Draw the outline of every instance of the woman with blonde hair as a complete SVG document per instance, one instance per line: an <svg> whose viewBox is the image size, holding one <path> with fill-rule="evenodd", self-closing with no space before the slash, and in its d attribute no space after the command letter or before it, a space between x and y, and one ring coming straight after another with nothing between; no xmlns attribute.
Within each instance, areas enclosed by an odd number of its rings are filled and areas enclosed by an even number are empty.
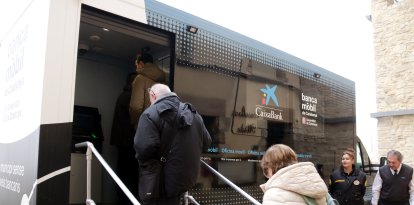
<svg viewBox="0 0 414 205"><path fill-rule="evenodd" d="M261 166L263 170L263 174L269 179L266 183L260 186L264 192L263 201L263 205L277 205L296 204L294 205L308 204L309 198L317 205L326 205L326 198L328 190L324 182L319 175L314 165L310 162L298 162L295 152L288 146L281 144L276 144L268 148L261 161Z"/></svg>
<svg viewBox="0 0 414 205"><path fill-rule="evenodd" d="M353 148L347 148L343 153L341 160L341 166L337 169L331 174L330 179L329 191L333 198L335 198L342 205L364 205L364 196L366 188L366 174L355 167L355 152Z"/></svg>

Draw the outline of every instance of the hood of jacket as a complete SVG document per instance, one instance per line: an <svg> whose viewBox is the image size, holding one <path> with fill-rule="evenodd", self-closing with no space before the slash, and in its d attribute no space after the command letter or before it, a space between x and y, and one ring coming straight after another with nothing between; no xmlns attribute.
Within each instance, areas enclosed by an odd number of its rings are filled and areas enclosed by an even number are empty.
<svg viewBox="0 0 414 205"><path fill-rule="evenodd" d="M300 162L281 169L274 174L265 184L261 186L264 192L269 189L277 188L292 192L312 198L317 199L323 198L327 195L328 190L324 182L321 178L313 164L310 162Z"/></svg>
<svg viewBox="0 0 414 205"><path fill-rule="evenodd" d="M154 104L157 105L157 109L158 113L163 113L164 111L172 109L174 106L178 111L179 109L177 118L178 128L180 128L187 127L192 125L194 118L194 114L196 113L196 109L189 103L185 103L183 107L179 107L179 103L180 101L177 95L173 92L172 92L158 98Z"/></svg>
<svg viewBox="0 0 414 205"><path fill-rule="evenodd" d="M147 77L156 82L164 82L165 80L165 75L163 71L156 65L152 63L146 63L144 68L137 71L138 76L139 75L143 75Z"/></svg>
<svg viewBox="0 0 414 205"><path fill-rule="evenodd" d="M190 104L189 103L185 103L183 107L179 107L180 110L179 110L177 118L178 118L178 126L179 128L188 127L192 125L196 111L194 107Z"/></svg>

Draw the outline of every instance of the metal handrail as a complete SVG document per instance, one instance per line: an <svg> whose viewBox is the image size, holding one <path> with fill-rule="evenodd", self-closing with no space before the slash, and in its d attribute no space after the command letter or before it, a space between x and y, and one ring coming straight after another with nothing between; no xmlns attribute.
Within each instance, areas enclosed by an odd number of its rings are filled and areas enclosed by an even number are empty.
<svg viewBox="0 0 414 205"><path fill-rule="evenodd" d="M95 205L95 202L91 198L91 166L92 154L94 154L99 161L113 179L126 195L129 199L134 205L141 205L134 196L120 179L114 172L106 162L95 148L93 144L89 142L83 142L81 143L75 144L75 148L87 147L86 155L87 165L87 190L86 205ZM248 194L213 168L204 161L200 159L201 162L214 174L221 179L227 184L237 191L237 192L241 194L255 205L260 205L262 204ZM189 200L190 202L196 205L200 205L195 199L186 192L184 196L185 204L188 204Z"/></svg>
<svg viewBox="0 0 414 205"><path fill-rule="evenodd" d="M194 197L188 194L188 190L186 193L185 191L184 198L184 204L187 205L189 204L189 200L192 204L199 205L200 205L194 198Z"/></svg>
<svg viewBox="0 0 414 205"><path fill-rule="evenodd" d="M134 205L140 205L140 204L134 196L120 179L114 172L106 162L95 148L93 144L89 142L84 142L76 144L75 143L75 147L78 148L87 147L86 155L87 165L87 195L86 204L89 205L95 205L95 203L91 198L91 168L92 152L113 179L126 195L129 199Z"/></svg>
<svg viewBox="0 0 414 205"><path fill-rule="evenodd" d="M223 180L223 181L234 189L241 194L250 201L254 204L257 205L261 205L261 203L255 199L239 187L225 177L209 165L204 161L200 159L201 162L212 172L218 177Z"/></svg>

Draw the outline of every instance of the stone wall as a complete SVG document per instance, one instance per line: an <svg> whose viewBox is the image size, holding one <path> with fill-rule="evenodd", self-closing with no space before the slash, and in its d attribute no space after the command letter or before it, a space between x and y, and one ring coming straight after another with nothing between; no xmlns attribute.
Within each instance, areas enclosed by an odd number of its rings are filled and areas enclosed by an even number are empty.
<svg viewBox="0 0 414 205"><path fill-rule="evenodd" d="M377 112L384 112L414 109L414 0L372 0L372 21L374 32L375 62L376 64ZM402 152L405 157L405 162L414 166L414 153L412 152L414 144L414 115L403 115L399 116L388 116L378 118L378 148L380 156L384 156L389 149L396 149Z"/></svg>
<svg viewBox="0 0 414 205"><path fill-rule="evenodd" d="M413 126L414 117L410 115L404 115L406 116L384 117L378 119L378 140L379 152L380 156L385 156L388 151L392 149L395 149L401 152L404 156L404 162L411 165L414 165L414 152L413 154L414 146L414 124Z"/></svg>

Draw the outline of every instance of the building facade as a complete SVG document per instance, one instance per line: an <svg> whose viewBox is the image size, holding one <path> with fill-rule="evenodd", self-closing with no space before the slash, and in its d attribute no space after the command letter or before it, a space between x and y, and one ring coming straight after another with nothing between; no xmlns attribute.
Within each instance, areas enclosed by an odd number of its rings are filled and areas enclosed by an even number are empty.
<svg viewBox="0 0 414 205"><path fill-rule="evenodd" d="M374 32L375 62L376 66L376 84L377 106L377 113L373 113L372 116L378 119L377 129L378 131L378 151L379 156L385 156L388 150L395 149L401 151L405 157L404 162L408 164L414 165L414 156L412 153L414 146L414 128L413 124L414 118L414 40L414 0L372 0L372 21Z"/></svg>

